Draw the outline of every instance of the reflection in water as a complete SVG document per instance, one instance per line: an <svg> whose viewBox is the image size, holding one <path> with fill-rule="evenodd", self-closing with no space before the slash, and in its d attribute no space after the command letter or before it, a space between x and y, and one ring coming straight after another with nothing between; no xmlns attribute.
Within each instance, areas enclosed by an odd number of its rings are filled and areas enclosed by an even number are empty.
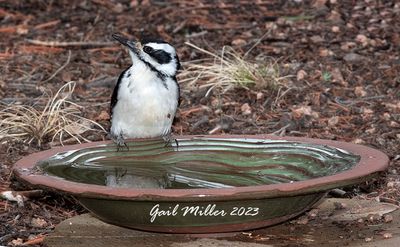
<svg viewBox="0 0 400 247"><path fill-rule="evenodd" d="M164 189L168 186L169 182L167 174L164 176L158 178L149 176L142 176L128 173L128 169L116 169L112 170L106 171L106 175L105 184L106 186L122 188L160 188Z"/></svg>
<svg viewBox="0 0 400 247"><path fill-rule="evenodd" d="M352 168L358 162L359 157L348 152L327 146L293 142L251 139L233 139L197 138L193 139L179 139L179 148L173 147L166 147L163 140L128 142L129 150L117 152L113 144L99 146L60 153L40 163L41 170L51 176L56 176L71 181L82 183L123 188L163 188L168 189L205 188L220 188L261 185L299 181L335 174Z"/></svg>

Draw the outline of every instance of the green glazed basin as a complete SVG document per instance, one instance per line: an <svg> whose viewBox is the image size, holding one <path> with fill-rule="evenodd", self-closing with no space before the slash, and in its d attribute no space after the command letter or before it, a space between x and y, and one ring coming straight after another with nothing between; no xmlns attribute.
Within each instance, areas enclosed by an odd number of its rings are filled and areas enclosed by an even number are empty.
<svg viewBox="0 0 400 247"><path fill-rule="evenodd" d="M58 191L72 195L86 208L97 217L112 224L149 231L177 233L211 233L249 230L279 223L299 215L321 199L329 189L359 183L376 175L388 166L388 157L380 151L365 146L328 140L260 135L254 136L182 136L167 146L163 140L155 139L128 140L126 148L118 151L113 142L96 142L56 148L30 155L17 162L14 168L15 174L23 180L35 186Z"/></svg>

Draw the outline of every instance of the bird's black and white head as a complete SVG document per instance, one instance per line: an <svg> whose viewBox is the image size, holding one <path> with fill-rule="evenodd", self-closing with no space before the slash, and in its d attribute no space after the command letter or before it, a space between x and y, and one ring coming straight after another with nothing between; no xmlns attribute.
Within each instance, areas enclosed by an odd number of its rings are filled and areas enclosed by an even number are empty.
<svg viewBox="0 0 400 247"><path fill-rule="evenodd" d="M175 76L177 72L180 68L180 63L176 51L174 47L168 43L160 39L145 38L140 41L136 41L130 40L118 34L112 34L113 38L120 42L122 44L128 47L133 63L140 61L147 65L150 69L154 70L163 75L168 76Z"/></svg>

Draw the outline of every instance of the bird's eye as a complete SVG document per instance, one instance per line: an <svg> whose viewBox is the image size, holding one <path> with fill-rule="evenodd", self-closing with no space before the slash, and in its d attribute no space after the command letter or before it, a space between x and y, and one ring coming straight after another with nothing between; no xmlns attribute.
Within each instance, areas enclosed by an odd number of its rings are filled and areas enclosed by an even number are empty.
<svg viewBox="0 0 400 247"><path fill-rule="evenodd" d="M148 53L152 53L154 50L152 47L148 46L144 46L143 49L144 52Z"/></svg>

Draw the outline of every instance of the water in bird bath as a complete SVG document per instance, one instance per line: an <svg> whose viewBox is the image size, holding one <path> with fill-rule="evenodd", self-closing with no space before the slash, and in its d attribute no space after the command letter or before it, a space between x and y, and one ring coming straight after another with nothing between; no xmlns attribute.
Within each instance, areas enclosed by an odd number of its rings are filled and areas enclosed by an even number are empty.
<svg viewBox="0 0 400 247"><path fill-rule="evenodd" d="M327 146L286 141L249 139L227 139L210 138L178 139L178 146L174 143L170 146L166 146L162 140L128 142L128 149L117 152L114 144L103 145L60 153L42 161L38 166L42 173L75 182L116 187L149 188L181 189L196 188L221 188L286 183L331 175L350 169L360 160L358 156L339 149Z"/></svg>

